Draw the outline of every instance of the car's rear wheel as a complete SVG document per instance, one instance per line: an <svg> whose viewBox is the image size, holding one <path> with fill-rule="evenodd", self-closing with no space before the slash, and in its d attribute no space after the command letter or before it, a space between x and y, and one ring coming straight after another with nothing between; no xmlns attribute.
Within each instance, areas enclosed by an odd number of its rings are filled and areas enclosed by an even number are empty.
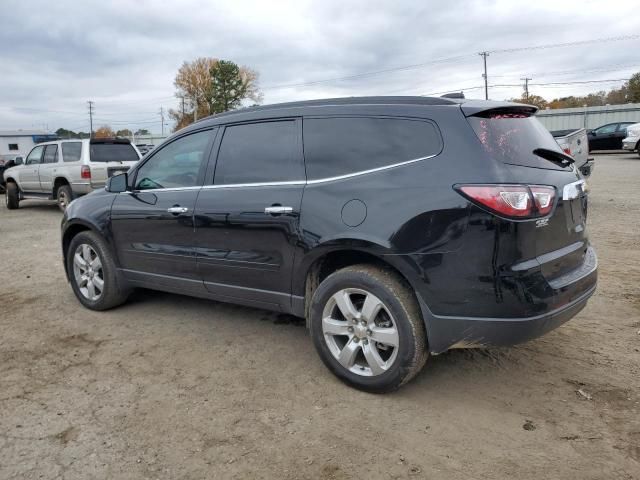
<svg viewBox="0 0 640 480"><path fill-rule="evenodd" d="M111 253L102 238L94 232L85 231L78 234L71 240L67 253L67 269L73 290L79 301L88 308L94 310L106 310L122 304L127 299L129 291L120 279Z"/></svg>
<svg viewBox="0 0 640 480"><path fill-rule="evenodd" d="M5 199L6 203L6 207L9 209L15 209L19 208L19 193L17 185L13 182L7 182L6 187Z"/></svg>
<svg viewBox="0 0 640 480"><path fill-rule="evenodd" d="M73 194L71 189L69 185L62 185L57 188L56 194L56 198L58 206L63 213L69 204L73 199Z"/></svg>
<svg viewBox="0 0 640 480"><path fill-rule="evenodd" d="M326 278L314 293L310 310L310 320L311 332L315 347L324 363L335 375L348 384L362 390L378 393L392 391L413 378L422 368L428 356L425 329L414 294L401 278L392 271L369 265L356 265L339 270Z"/></svg>

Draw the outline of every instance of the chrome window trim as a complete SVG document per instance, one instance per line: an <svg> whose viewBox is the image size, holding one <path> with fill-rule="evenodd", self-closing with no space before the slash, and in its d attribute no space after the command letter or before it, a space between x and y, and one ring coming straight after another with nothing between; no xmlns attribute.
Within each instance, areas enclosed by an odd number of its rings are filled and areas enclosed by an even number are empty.
<svg viewBox="0 0 640 480"><path fill-rule="evenodd" d="M384 166L362 171L360 171L342 175L313 180L308 180L306 183L310 185L331 182L378 172L398 167L407 165L418 162L424 160L432 158L439 154L434 154L427 156L418 158Z"/></svg>
<svg viewBox="0 0 640 480"><path fill-rule="evenodd" d="M342 180L359 176L375 173L386 170L415 163L424 160L436 157L438 154L431 155L393 164L362 171L355 172L347 174L319 179L311 180L300 180L276 182L263 182L235 184L209 185L185 187L164 188L137 190L126 192L127 193L155 192L162 191L175 191L199 189L203 189L207 190L214 189L237 188L265 187L276 186L296 186L312 185Z"/></svg>

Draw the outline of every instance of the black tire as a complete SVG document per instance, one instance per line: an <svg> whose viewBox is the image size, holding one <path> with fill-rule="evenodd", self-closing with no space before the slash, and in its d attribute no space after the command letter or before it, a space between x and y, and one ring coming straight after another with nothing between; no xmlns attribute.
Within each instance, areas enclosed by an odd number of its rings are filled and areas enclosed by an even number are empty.
<svg viewBox="0 0 640 480"><path fill-rule="evenodd" d="M64 184L58 187L56 191L56 199L59 209L64 213L68 205L73 199L73 193L69 185Z"/></svg>
<svg viewBox="0 0 640 480"><path fill-rule="evenodd" d="M71 285L74 292L79 301L86 307L92 310L100 311L113 308L125 302L130 292L124 279L118 274L114 260L111 252L102 238L97 234L91 231L84 231L77 234L71 241L66 254L67 269ZM87 297L81 290L74 268L74 257L78 249L83 245L88 245L100 259L103 283L103 287L98 299L93 300Z"/></svg>
<svg viewBox="0 0 640 480"><path fill-rule="evenodd" d="M17 185L13 182L7 182L6 187L6 191L5 195L6 205L8 209L19 209L19 194Z"/></svg>
<svg viewBox="0 0 640 480"><path fill-rule="evenodd" d="M314 293L310 307L310 324L311 334L315 347L323 362L336 376L349 385L361 390L373 393L383 393L395 390L413 378L423 367L428 357L426 333L418 303L411 288L393 271L371 265L363 264L348 267L331 274L322 282ZM323 315L325 308L330 308L332 296L344 289L356 289L372 294L380 300L390 315L397 331L398 345L395 359L383 373L370 376L355 373L341 364L332 352L323 330ZM379 346L377 342L372 342L365 337L355 342L362 342L362 359L364 359L364 344ZM356 365L351 368L364 371L366 367ZM344 337L337 337L344 339L345 345L355 339L348 340Z"/></svg>

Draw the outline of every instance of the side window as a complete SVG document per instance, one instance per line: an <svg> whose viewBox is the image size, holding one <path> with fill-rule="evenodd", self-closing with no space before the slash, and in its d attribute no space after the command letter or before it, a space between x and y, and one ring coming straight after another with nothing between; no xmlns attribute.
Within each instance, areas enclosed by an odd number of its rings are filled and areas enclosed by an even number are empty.
<svg viewBox="0 0 640 480"><path fill-rule="evenodd" d="M167 145L153 154L137 171L135 187L136 190L143 190L163 188L176 188L197 186L199 174L206 160L205 156L209 142L215 131L207 130L182 137Z"/></svg>
<svg viewBox="0 0 640 480"><path fill-rule="evenodd" d="M340 117L338 118L310 118L304 120L304 150L307 173L309 180L327 178L364 171L437 154L441 149L441 138L438 130L431 122L396 118L353 117Z"/></svg>
<svg viewBox="0 0 640 480"><path fill-rule="evenodd" d="M63 162L75 162L81 159L82 146L82 142L62 142L62 152Z"/></svg>
<svg viewBox="0 0 640 480"><path fill-rule="evenodd" d="M44 155L42 163L53 163L57 162L58 158L57 159L58 146L56 145L46 145Z"/></svg>
<svg viewBox="0 0 640 480"><path fill-rule="evenodd" d="M37 146L30 152L26 160L25 164L29 165L32 164L39 164L41 160L42 155L44 148L44 146Z"/></svg>
<svg viewBox="0 0 640 480"><path fill-rule="evenodd" d="M632 123L619 123L618 126L617 131L626 133L627 129L631 124Z"/></svg>
<svg viewBox="0 0 640 480"><path fill-rule="evenodd" d="M225 128L217 159L214 184L219 185L292 181L305 179L304 165L300 153L298 138L298 123L294 120L285 120L229 126Z"/></svg>
<svg viewBox="0 0 640 480"><path fill-rule="evenodd" d="M618 124L609 124L611 125L606 125L599 128L596 131L598 135L607 134L615 132L617 125Z"/></svg>

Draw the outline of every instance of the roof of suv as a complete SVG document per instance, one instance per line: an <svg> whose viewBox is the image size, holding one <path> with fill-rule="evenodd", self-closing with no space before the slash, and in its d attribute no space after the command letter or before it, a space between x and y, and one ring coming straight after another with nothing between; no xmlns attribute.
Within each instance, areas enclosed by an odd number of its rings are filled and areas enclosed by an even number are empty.
<svg viewBox="0 0 640 480"><path fill-rule="evenodd" d="M538 109L534 106L507 102L480 100L436 97L408 96L372 96L370 97L347 97L311 100L281 103L243 108L213 115L201 119L191 125L202 125L202 123L215 122L219 119L249 113L259 114L263 112L267 115L274 110L298 109L308 107L355 106L372 105L370 106L397 105L430 106L462 106L466 116L482 111L496 108L515 107L528 110L533 114Z"/></svg>

